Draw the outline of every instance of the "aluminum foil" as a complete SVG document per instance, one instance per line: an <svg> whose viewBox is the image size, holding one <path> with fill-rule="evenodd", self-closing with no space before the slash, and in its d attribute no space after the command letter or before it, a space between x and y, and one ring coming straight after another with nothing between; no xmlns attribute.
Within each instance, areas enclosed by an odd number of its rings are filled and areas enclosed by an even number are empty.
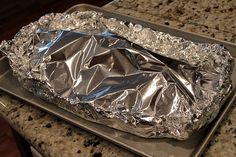
<svg viewBox="0 0 236 157"><path fill-rule="evenodd" d="M47 14L37 21L22 28L11 41L2 41L0 48L9 58L14 74L25 87L36 95L88 120L147 138L167 137L182 140L187 139L192 133L208 123L217 115L222 100L232 87L230 77L233 65L233 59L225 48L217 44L198 43L147 28L140 25L118 20L114 18L108 19L103 17L101 13L91 11L69 13Z"/></svg>

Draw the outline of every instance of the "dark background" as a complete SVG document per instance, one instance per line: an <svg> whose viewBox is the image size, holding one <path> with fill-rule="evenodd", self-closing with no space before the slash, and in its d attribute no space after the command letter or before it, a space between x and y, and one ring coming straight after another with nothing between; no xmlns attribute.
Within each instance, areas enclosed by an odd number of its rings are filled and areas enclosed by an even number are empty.
<svg viewBox="0 0 236 157"><path fill-rule="evenodd" d="M0 0L0 42L3 40L8 39L12 39L14 36L22 26L26 25L36 20L43 15L47 13L54 12L63 12L72 6L77 4L84 3L90 4L98 6L102 6L110 2L112 0Z"/></svg>

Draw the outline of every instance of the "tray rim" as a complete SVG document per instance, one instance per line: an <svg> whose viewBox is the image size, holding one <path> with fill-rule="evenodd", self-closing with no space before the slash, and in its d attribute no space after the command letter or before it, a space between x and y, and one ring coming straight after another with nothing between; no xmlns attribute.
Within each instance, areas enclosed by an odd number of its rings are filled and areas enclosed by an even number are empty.
<svg viewBox="0 0 236 157"><path fill-rule="evenodd" d="M121 12L114 11L114 13L119 15L121 16L125 16L129 18L131 18L135 20L144 22L148 24L156 25L158 27L162 27L183 33L187 33L189 35L193 35L198 37L208 39L212 41L210 42L214 42L222 44L225 46L235 47L235 53L236 51L236 43L234 43L222 40L204 35L193 32L187 31L177 28L159 23L157 23L151 22L145 19L139 18L133 16L120 13ZM218 112L219 118L218 116L214 119L216 124L213 125L207 133L207 135L203 137L203 141L202 141L197 149L193 152L191 156L197 157L201 155L205 149L207 145L210 141L214 134L216 130L219 126L224 118L231 107L233 105L224 105L225 109L220 108L222 109L219 110L223 110L223 113ZM104 7L106 7L108 4L104 5L104 6L101 8L98 7L93 5L83 3L72 6L64 12L67 13L68 13L78 7L89 7L104 11L110 12L113 11L105 8L102 8ZM231 97L232 98L229 103L229 104L233 104L236 99L236 86L231 92L229 97ZM232 53L231 55L235 58L236 58ZM109 3L112 3L113 1Z"/></svg>
<svg viewBox="0 0 236 157"><path fill-rule="evenodd" d="M99 7L89 4L83 3L72 6L63 13L68 13L72 10L78 7L89 7L100 10L116 14L121 16L125 16L129 18L131 18L135 20L144 22L148 24L155 25L158 27L170 29L181 33L186 33L190 35L193 35L198 37L207 39L212 41L218 43L222 44L226 46L231 46L236 47L236 43L234 43L215 38L200 34L194 32L186 31L178 28L172 27L174 26L164 25L165 24L151 22L145 19L139 18L129 15L123 14L117 11L111 12L113 10L111 10L104 8L102 8L106 6L105 4L103 7Z"/></svg>
<svg viewBox="0 0 236 157"><path fill-rule="evenodd" d="M46 111L62 118L77 126L79 126L84 129L106 139L112 142L117 144L122 147L132 151L138 153L141 155L151 156L149 154L140 154L140 150L134 150L136 149L131 150L129 146L128 145L118 141L111 140L111 138L100 134L95 131L87 130L89 129L85 126L78 125L78 123L74 120L76 119L71 119L68 117L63 115L59 115L59 114L52 110L48 110L48 108L43 106L35 105L35 103L31 100L25 100L25 99L14 94L14 92L8 91L7 92L26 101L32 104L32 105L42 109ZM232 99L230 100L229 105L225 105L226 107L227 108L222 111L224 111L218 119L218 115L216 119L216 121L217 123L213 125L214 126L209 129L211 130L206 133L210 134L205 139L206 134L203 138L203 141L199 144L201 144L199 148L194 151L191 156L200 156L212 136L221 122L226 113L232 105L232 104L235 100L236 96L236 93L233 93ZM91 9L95 8L96 9L103 11L110 12L110 10L108 10L91 5L85 4L79 4L74 6L73 6L67 10L67 11L76 7L87 7ZM193 35L203 37L207 39L212 39L212 41L216 41L225 43L225 41L218 40L197 34L195 35L195 34L191 32L187 32L188 33ZM186 31L181 30L167 26L163 25L162 27L165 27L169 29L177 30L182 32L186 32ZM140 21L140 20L140 19L114 12L116 13L114 14L118 14L122 16L126 16L130 18L132 18L138 21ZM236 48L236 44L234 44L230 43L231 46ZM150 22L143 20L141 20L142 21L147 23L151 23ZM1 89L5 91L4 89L0 86L0 90ZM69 113L68 111L61 109L62 110ZM156 25L157 24L153 23L152 24ZM1 76L0 79L1 81Z"/></svg>

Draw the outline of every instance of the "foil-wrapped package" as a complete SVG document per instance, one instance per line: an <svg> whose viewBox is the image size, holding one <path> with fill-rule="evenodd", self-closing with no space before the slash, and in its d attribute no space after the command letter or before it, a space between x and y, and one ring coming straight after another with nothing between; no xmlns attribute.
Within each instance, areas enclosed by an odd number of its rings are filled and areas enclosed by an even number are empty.
<svg viewBox="0 0 236 157"><path fill-rule="evenodd" d="M90 11L76 12L70 14L63 13L45 15L37 21L22 28L11 41L2 41L0 48L9 58L14 74L25 87L36 95L88 120L108 126L140 136L148 138L167 137L183 140L188 138L192 133L208 123L217 115L222 100L229 92L232 87L230 77L233 65L233 59L225 48L217 44L203 43L196 43L161 32L145 28L140 25L121 21L113 18L109 19L103 17L101 13Z"/></svg>

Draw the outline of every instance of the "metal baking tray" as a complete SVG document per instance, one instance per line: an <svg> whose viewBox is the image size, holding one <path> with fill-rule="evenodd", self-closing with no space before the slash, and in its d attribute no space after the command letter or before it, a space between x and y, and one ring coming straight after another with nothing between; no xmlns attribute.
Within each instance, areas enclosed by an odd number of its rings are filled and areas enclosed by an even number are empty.
<svg viewBox="0 0 236 157"><path fill-rule="evenodd" d="M231 93L223 102L222 107L216 119L207 126L203 128L191 136L188 140L184 141L176 141L178 140L164 138L160 139L147 139L143 138L124 132L113 129L102 125L87 121L73 114L43 100L35 96L31 93L22 88L17 79L13 76L6 57L2 57L0 60L0 89L5 91L11 94L28 102L37 107L55 115L80 127L86 130L104 138L135 153L142 156L155 157L167 157L171 156L178 157L188 157L192 156L196 157L201 155L223 118L227 113L231 106L234 102L236 98L235 90L236 91L235 85L236 83L236 70L232 76L233 84L233 89ZM217 43L222 44L227 47L233 57L236 57L236 46L235 44L210 38L187 32L166 26L152 23L139 19L117 13L93 6L84 4L79 4L67 10L68 13L79 10L81 11L92 10L102 12L105 17L109 18L113 17L122 20L140 24L146 27L165 32L169 33L173 35L182 37L193 41Z"/></svg>

